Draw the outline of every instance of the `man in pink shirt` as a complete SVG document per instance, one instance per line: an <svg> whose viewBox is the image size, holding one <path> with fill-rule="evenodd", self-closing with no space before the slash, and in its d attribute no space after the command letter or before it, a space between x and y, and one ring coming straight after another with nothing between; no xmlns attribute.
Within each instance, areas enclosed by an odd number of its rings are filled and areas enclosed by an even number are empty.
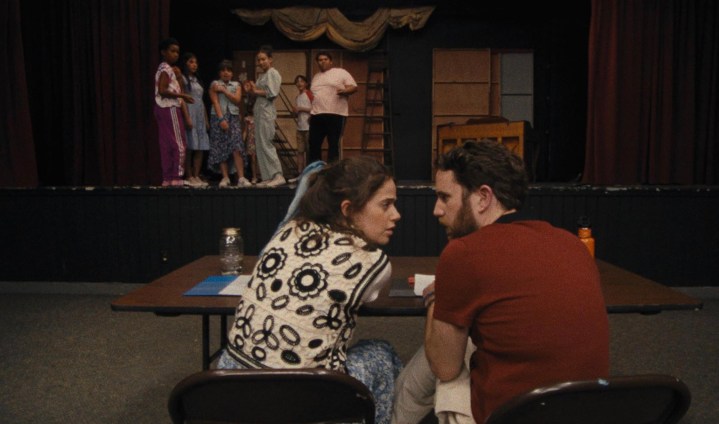
<svg viewBox="0 0 719 424"><path fill-rule="evenodd" d="M313 78L311 85L314 96L310 121L309 146L309 163L322 159L322 144L326 136L328 142L328 152L327 163L339 159L339 143L349 111L348 97L357 91L357 84L351 75L345 69L333 67L332 55L325 51L321 51L315 56L320 71Z"/></svg>

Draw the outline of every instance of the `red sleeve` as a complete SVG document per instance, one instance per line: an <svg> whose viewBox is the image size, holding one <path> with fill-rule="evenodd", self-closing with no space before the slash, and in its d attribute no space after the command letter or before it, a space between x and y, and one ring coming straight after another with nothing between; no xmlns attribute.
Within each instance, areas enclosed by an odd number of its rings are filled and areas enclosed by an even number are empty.
<svg viewBox="0 0 719 424"><path fill-rule="evenodd" d="M468 260L467 245L460 239L450 241L441 254L435 276L435 301L434 318L460 327L469 328L473 321L475 315L473 302L477 299L466 294L472 293L472 280L469 276L473 275L473 266Z"/></svg>

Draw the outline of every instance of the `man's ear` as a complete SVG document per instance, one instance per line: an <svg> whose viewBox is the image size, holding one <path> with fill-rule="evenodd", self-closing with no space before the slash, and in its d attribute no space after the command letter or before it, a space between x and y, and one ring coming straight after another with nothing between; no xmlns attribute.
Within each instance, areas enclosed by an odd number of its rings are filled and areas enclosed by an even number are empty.
<svg viewBox="0 0 719 424"><path fill-rule="evenodd" d="M348 200L343 200L340 205L341 211L343 215L345 218L349 218L351 210L351 202Z"/></svg>
<svg viewBox="0 0 719 424"><path fill-rule="evenodd" d="M492 203L494 199L494 194L491 188L486 185L482 185L473 192L473 196L475 199L477 211L482 212L489 208Z"/></svg>

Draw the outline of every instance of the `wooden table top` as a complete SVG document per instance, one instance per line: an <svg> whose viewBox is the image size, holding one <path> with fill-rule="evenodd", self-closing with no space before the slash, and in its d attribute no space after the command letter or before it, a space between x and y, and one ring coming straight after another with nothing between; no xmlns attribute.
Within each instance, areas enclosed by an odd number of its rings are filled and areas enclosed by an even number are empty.
<svg viewBox="0 0 719 424"><path fill-rule="evenodd" d="M204 256L140 288L117 299L111 303L111 308L116 311L152 312L161 315L179 315L186 314L209 315L232 315L238 302L237 297L231 296L184 296L184 293L209 276L219 274L219 260L217 256ZM597 260L606 307L609 313L656 313L667 310L695 310L703 308L701 301L678 291L601 260ZM424 308L420 297L389 297L390 289L404 285L408 276L418 273L433 274L438 260L438 257L390 257L393 269L392 285L385 288L377 300L364 305L360 311L361 316L424 316ZM249 273L258 258L247 255L244 260L244 269Z"/></svg>

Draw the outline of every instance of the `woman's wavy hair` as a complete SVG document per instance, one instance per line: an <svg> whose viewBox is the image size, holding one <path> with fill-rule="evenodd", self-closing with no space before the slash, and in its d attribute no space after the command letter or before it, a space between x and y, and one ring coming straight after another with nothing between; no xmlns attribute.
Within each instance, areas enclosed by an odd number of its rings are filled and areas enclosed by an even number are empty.
<svg viewBox="0 0 719 424"><path fill-rule="evenodd" d="M353 228L347 218L342 213L341 204L345 199L350 201L350 214L360 211L380 187L388 180L393 178L391 171L385 166L373 158L365 156L358 156L340 160L327 165L321 170L310 176L309 187L300 201L296 218L299 222L308 221L329 226L333 231L350 233L363 238L363 235Z"/></svg>
<svg viewBox="0 0 719 424"><path fill-rule="evenodd" d="M524 202L528 189L528 179L523 160L500 143L493 140L483 139L478 141L471 140L456 148L440 156L437 161L437 169L445 171L452 171L456 180L463 188L463 192L471 192L483 185L489 186L503 206L508 209L520 209Z"/></svg>

